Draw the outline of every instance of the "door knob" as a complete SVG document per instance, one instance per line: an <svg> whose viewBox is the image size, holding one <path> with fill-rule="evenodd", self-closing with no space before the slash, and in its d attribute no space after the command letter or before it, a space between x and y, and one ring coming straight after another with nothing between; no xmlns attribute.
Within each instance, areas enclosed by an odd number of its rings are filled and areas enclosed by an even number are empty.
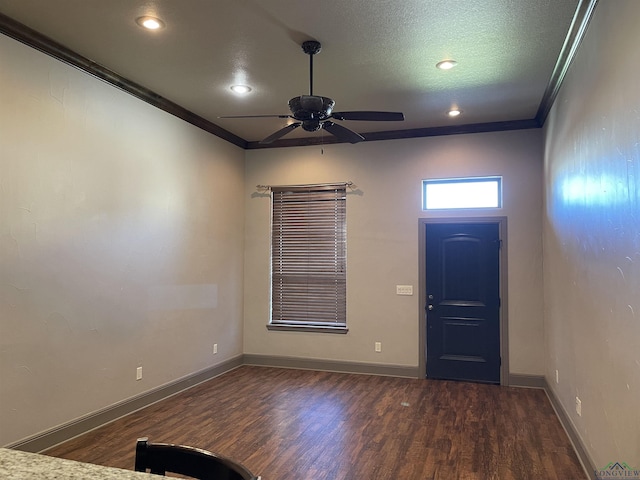
<svg viewBox="0 0 640 480"><path fill-rule="evenodd" d="M433 310L434 306L433 308L433 305L429 304L427 308L428 308L429 311Z"/></svg>

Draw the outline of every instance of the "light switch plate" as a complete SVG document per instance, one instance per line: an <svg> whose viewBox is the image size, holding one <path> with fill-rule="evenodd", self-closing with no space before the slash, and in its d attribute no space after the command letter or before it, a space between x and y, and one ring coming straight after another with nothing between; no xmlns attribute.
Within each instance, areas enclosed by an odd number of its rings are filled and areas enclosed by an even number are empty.
<svg viewBox="0 0 640 480"><path fill-rule="evenodd" d="M406 295L410 296L413 295L413 286L411 285L396 285L396 291L397 295Z"/></svg>

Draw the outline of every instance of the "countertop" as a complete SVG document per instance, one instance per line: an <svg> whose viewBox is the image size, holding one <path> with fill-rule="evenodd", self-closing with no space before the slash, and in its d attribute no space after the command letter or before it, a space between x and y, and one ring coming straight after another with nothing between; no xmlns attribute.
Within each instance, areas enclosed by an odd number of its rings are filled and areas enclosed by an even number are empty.
<svg viewBox="0 0 640 480"><path fill-rule="evenodd" d="M151 474L85 463L52 457L44 455L19 451L0 447L0 479L5 480L100 480L104 479L121 480L147 480L167 478Z"/></svg>

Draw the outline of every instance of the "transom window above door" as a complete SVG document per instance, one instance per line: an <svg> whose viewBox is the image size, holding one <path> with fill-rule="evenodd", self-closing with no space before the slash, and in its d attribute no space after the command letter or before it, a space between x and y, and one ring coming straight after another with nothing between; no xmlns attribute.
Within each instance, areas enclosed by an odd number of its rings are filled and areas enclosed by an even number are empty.
<svg viewBox="0 0 640 480"><path fill-rule="evenodd" d="M423 210L492 208L496 209L502 207L502 176L478 177L423 180Z"/></svg>

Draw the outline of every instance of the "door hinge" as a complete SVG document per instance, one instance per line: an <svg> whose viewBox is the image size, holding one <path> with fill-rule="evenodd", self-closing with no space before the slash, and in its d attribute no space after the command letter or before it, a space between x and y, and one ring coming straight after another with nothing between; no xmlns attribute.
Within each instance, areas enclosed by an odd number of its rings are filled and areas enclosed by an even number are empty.
<svg viewBox="0 0 640 480"><path fill-rule="evenodd" d="M501 308L501 299L499 296L498 301L498 307Z"/></svg>
<svg viewBox="0 0 640 480"><path fill-rule="evenodd" d="M502 366L502 359L500 356L499 361L499 366Z"/></svg>

